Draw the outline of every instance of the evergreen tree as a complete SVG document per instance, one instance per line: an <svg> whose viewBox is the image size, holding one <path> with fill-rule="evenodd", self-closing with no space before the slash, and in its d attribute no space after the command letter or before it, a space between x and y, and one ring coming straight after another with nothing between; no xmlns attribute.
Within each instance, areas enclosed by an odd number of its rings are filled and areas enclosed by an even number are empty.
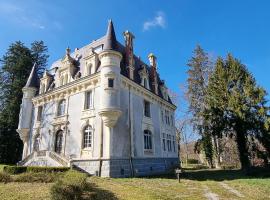
<svg viewBox="0 0 270 200"><path fill-rule="evenodd" d="M22 151L22 143L16 130L18 125L20 107L22 96L22 89L26 83L28 77L30 73L32 66L36 62L41 74L47 62L47 47L41 42L36 42L32 43L31 49L27 48L22 42L16 42L11 44L9 48L6 53L1 60L2 66L0 72L0 99L1 103L0 112L0 163L11 163L13 164L20 160Z"/></svg>
<svg viewBox="0 0 270 200"><path fill-rule="evenodd" d="M207 132L206 127L204 116L203 114L205 109L205 100L206 90L208 82L208 78L211 72L211 63L208 56L199 45L195 48L193 57L189 60L188 64L189 68L187 72L188 74L188 79L187 81L188 85L188 89L186 94L189 104L189 110L192 114L192 122L194 129L198 134L202 136L202 140L203 148L207 161L208 159L208 163L212 168L213 164L213 153L211 141L211 138Z"/></svg>
<svg viewBox="0 0 270 200"><path fill-rule="evenodd" d="M211 125L212 134L218 134L221 136L224 134L229 134L234 135L237 145L242 169L247 169L250 165L248 146L248 139L258 139L264 146L269 158L269 146L270 142L269 131L269 118L268 114L269 108L266 104L267 102L265 98L266 94L265 90L257 85L253 76L241 62L229 54L225 61L218 59L216 65L213 75L211 76L207 90L206 105L207 108L205 113L207 121L211 121Z"/></svg>

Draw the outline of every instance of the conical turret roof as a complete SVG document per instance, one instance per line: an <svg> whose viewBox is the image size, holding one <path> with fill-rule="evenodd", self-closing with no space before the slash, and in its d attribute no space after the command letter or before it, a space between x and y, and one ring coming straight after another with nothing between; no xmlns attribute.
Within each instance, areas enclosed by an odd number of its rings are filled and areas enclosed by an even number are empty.
<svg viewBox="0 0 270 200"><path fill-rule="evenodd" d="M37 69L36 62L33 66L30 74L26 84L25 87L28 87L39 88L39 78L37 73Z"/></svg>
<svg viewBox="0 0 270 200"><path fill-rule="evenodd" d="M109 20L109 24L108 25L106 37L104 45L104 50L117 50L117 42L116 38L113 24L112 20Z"/></svg>

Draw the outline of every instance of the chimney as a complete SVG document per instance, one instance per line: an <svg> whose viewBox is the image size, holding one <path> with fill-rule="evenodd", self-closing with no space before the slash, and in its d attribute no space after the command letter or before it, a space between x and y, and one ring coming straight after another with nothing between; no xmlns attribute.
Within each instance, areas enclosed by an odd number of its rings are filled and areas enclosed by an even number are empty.
<svg viewBox="0 0 270 200"><path fill-rule="evenodd" d="M157 94L158 96L158 85L157 70L156 56L152 53L151 52L148 56L150 64L150 75L152 82L152 87L156 95Z"/></svg>
<svg viewBox="0 0 270 200"><path fill-rule="evenodd" d="M135 38L133 34L131 32L127 31L126 30L123 34L125 39L125 43L126 59L125 57L126 61L128 70L129 78L133 80L134 80L134 69L135 69L134 65L134 61L133 44L133 39Z"/></svg>

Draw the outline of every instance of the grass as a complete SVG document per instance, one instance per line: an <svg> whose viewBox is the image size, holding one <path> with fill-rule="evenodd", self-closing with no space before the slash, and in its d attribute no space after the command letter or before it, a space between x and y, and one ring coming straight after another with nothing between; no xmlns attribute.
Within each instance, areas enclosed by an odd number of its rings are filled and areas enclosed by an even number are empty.
<svg viewBox="0 0 270 200"><path fill-rule="evenodd" d="M144 199L148 200L155 199L164 199L168 200L172 199L195 200L207 199L207 195L213 193L219 197L219 199L236 199L270 200L270 178L262 178L246 176L240 171L236 170L187 170L183 175L180 183L176 180L174 176L155 177L147 178L121 178L117 179L113 178L108 178L90 177L86 180L89 184L89 191L95 192L94 199L106 199L111 200L120 199L131 200L135 199L137 200ZM50 199L49 190L52 184L53 183L12 183L14 182L5 184L0 183L0 200L11 199ZM224 188L224 184L233 189L245 197L240 197L228 189Z"/></svg>

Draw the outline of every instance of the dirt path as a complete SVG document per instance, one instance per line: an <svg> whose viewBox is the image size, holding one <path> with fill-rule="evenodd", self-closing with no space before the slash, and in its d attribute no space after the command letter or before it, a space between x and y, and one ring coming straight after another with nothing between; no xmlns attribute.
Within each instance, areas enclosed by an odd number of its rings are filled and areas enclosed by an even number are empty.
<svg viewBox="0 0 270 200"><path fill-rule="evenodd" d="M209 187L205 185L204 186L204 196L209 200L219 200L219 196L216 194L210 191Z"/></svg>
<svg viewBox="0 0 270 200"><path fill-rule="evenodd" d="M245 196L235 189L231 187L225 183L223 182L219 182L220 185L224 188L238 197L242 198L246 197Z"/></svg>

